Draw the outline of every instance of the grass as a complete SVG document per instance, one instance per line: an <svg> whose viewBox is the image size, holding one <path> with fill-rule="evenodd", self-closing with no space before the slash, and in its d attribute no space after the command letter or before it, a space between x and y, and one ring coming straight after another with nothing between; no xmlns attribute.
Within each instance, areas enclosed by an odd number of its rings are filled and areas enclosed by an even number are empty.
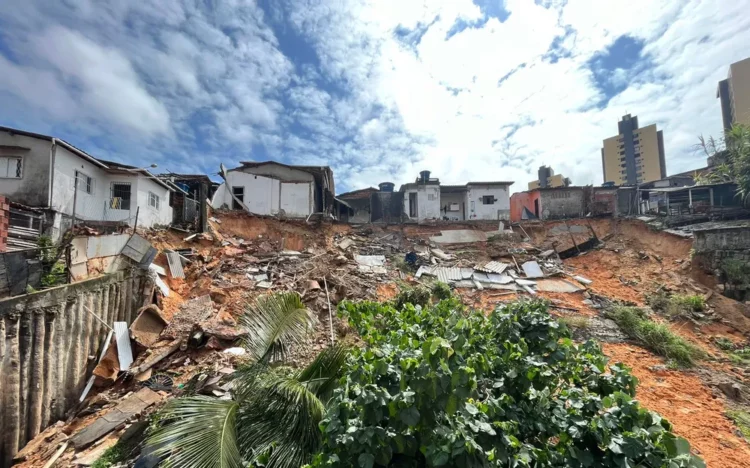
<svg viewBox="0 0 750 468"><path fill-rule="evenodd" d="M692 366L696 361L705 357L704 351L676 334L665 324L652 321L643 310L635 307L617 306L607 310L607 316L615 321L625 334L653 352L672 360L684 367Z"/></svg>
<svg viewBox="0 0 750 468"><path fill-rule="evenodd" d="M564 325L571 330L582 329L587 329L590 325L590 321L588 317L582 316L567 316L558 318L558 322L562 323Z"/></svg>
<svg viewBox="0 0 750 468"><path fill-rule="evenodd" d="M126 460L127 454L119 440L116 444L106 450L99 459L98 458L90 468L108 468L111 466Z"/></svg>
<svg viewBox="0 0 750 468"><path fill-rule="evenodd" d="M674 318L696 312L703 312L706 308L705 299L700 295L684 295L678 294L670 295L662 290L648 297L648 304L656 311L661 312L671 318Z"/></svg>
<svg viewBox="0 0 750 468"><path fill-rule="evenodd" d="M727 410L727 416L733 421L740 431L745 439L750 443L750 413L744 411L736 410Z"/></svg>

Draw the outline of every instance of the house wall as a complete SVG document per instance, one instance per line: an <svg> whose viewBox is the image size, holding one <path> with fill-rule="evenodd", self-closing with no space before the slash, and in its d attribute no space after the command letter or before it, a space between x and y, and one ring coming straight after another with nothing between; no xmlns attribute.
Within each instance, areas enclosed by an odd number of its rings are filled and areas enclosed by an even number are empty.
<svg viewBox="0 0 750 468"><path fill-rule="evenodd" d="M266 177L237 171L229 171L227 174L227 181L221 184L214 195L211 204L213 208L220 208L225 207L230 208L233 206L232 187L240 186L244 187L244 203L247 207L249 212L261 215L274 215L278 214L280 190L280 182L276 179Z"/></svg>
<svg viewBox="0 0 750 468"><path fill-rule="evenodd" d="M169 203L169 198L170 190L150 179L140 175L137 179L137 188L136 195L137 205L131 204L131 216L135 216L137 207L141 207L138 213L138 226L150 227L156 225L168 225L172 222L173 210ZM159 198L159 207L158 209L149 205L149 192L156 194Z"/></svg>
<svg viewBox="0 0 750 468"><path fill-rule="evenodd" d="M579 187L574 188L558 188L547 190L539 190L541 199L540 206L542 219L558 219L583 217L584 197L583 190Z"/></svg>
<svg viewBox="0 0 750 468"><path fill-rule="evenodd" d="M353 223L366 223L370 222L370 216L371 204L370 197L369 194L367 198L356 198L352 199L346 198L341 198L354 209L354 214L349 216L348 222Z"/></svg>
<svg viewBox="0 0 750 468"><path fill-rule="evenodd" d="M313 182L282 182L281 186L280 209L284 211L286 217L305 217L313 212Z"/></svg>
<svg viewBox="0 0 750 468"><path fill-rule="evenodd" d="M404 213L409 217L409 193L417 193L417 220L430 219L437 219L441 218L440 191L439 185L435 184L420 185L412 186L404 190Z"/></svg>
<svg viewBox="0 0 750 468"><path fill-rule="evenodd" d="M0 131L0 156L21 156L23 160L23 170L21 179L7 178L0 179L0 195L6 196L13 202L36 207L47 207L50 203L50 167L52 143L51 141L16 134L12 135L6 131ZM5 146L14 146L29 148L29 151L1 148Z"/></svg>
<svg viewBox="0 0 750 468"><path fill-rule="evenodd" d="M465 220L466 216L467 198L466 199L467 192L460 192L442 193L441 191L440 198L441 218L446 217L450 220ZM449 211L447 210L452 203L456 203L460 206L458 211Z"/></svg>
<svg viewBox="0 0 750 468"><path fill-rule="evenodd" d="M244 172L250 174L262 175L279 180L283 182L311 182L313 189L313 207L315 211L322 211L322 193L317 193L315 181L315 177L311 173L298 169L272 164L255 167L242 167L237 170L231 172ZM307 213L303 216L306 216L310 213Z"/></svg>
<svg viewBox="0 0 750 468"><path fill-rule="evenodd" d="M472 220L495 220L504 219L506 220L510 218L510 210L509 185L477 185L469 184L467 192L467 219ZM481 199L485 196L494 196L495 202L491 204L483 204Z"/></svg>
<svg viewBox="0 0 750 468"><path fill-rule="evenodd" d="M512 222L518 222L523 220L523 207L527 208L531 213L535 213L535 200L539 200L541 212L541 208L540 191L531 191L529 192L522 192L514 193L510 198L510 218Z"/></svg>

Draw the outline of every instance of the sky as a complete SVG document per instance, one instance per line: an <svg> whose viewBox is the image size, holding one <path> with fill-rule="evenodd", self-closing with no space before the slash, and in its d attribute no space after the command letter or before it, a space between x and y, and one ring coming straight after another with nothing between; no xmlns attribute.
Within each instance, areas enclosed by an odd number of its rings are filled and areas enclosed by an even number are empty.
<svg viewBox="0 0 750 468"><path fill-rule="evenodd" d="M721 135L721 111L716 95L717 82L726 77L729 64L750 56L750 0L359 0L9 0L13 5L0 11L0 124L62 138L99 158L140 166L158 165L157 171L210 174L215 179L221 162L231 169L241 161L277 160L288 164L327 165L333 168L338 193L391 181L398 185L415 180L420 170L429 170L444 183L461 184L471 181L513 180L512 191L525 190L540 165L548 165L577 185L602 184L601 141L617 133L617 121L626 114L638 115L641 126L656 124L664 133L668 175L704 166L706 157L696 150L699 135Z"/></svg>

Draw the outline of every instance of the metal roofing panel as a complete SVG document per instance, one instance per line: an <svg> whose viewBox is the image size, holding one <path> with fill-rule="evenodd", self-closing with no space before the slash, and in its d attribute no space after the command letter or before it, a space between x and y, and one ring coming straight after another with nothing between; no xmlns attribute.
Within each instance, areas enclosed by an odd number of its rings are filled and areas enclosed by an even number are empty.
<svg viewBox="0 0 750 468"><path fill-rule="evenodd" d="M417 271L415 275L416 278L420 278L423 274L432 275L432 268L428 266L422 265Z"/></svg>
<svg viewBox="0 0 750 468"><path fill-rule="evenodd" d="M171 250L165 251L167 257L170 270L171 274L173 278L185 278L183 267L179 254Z"/></svg>
<svg viewBox="0 0 750 468"><path fill-rule="evenodd" d="M473 279L477 281L488 283L490 282L486 273L478 272L474 272L473 275Z"/></svg>
<svg viewBox="0 0 750 468"><path fill-rule="evenodd" d="M508 284L512 282L514 280L510 277L511 276L492 273L488 274L487 275L488 279L491 283L500 284Z"/></svg>
<svg viewBox="0 0 750 468"><path fill-rule="evenodd" d="M482 271L488 273L495 273L500 274L504 272L506 268L510 265L508 264L496 261L492 261L476 266L474 270Z"/></svg>
<svg viewBox="0 0 750 468"><path fill-rule="evenodd" d="M535 261L529 261L522 264L521 266L527 278L539 278L544 277L544 275L539 264Z"/></svg>
<svg viewBox="0 0 750 468"><path fill-rule="evenodd" d="M119 364L120 370L125 371L129 369L133 361L133 356L131 346L128 326L126 322L114 322L114 327L117 346Z"/></svg>

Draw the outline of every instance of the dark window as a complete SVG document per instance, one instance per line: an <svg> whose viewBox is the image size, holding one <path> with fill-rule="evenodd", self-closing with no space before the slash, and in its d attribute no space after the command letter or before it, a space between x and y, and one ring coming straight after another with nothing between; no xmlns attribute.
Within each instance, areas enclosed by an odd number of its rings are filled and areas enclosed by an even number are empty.
<svg viewBox="0 0 750 468"><path fill-rule="evenodd" d="M232 191L233 195L242 202L244 203L244 186L233 186ZM238 210L243 208L233 197L232 204L232 208Z"/></svg>
<svg viewBox="0 0 750 468"><path fill-rule="evenodd" d="M93 190L93 185L94 185L92 177L89 176L79 171L75 171L75 178L78 190L84 192L88 194L92 194Z"/></svg>
<svg viewBox="0 0 750 468"><path fill-rule="evenodd" d="M482 204L486 205L490 205L495 203L496 200L494 196L490 195L484 195L486 196L482 196Z"/></svg>
<svg viewBox="0 0 750 468"><path fill-rule="evenodd" d="M111 188L111 197L110 208L115 209L130 210L131 194L131 183L112 183Z"/></svg>

